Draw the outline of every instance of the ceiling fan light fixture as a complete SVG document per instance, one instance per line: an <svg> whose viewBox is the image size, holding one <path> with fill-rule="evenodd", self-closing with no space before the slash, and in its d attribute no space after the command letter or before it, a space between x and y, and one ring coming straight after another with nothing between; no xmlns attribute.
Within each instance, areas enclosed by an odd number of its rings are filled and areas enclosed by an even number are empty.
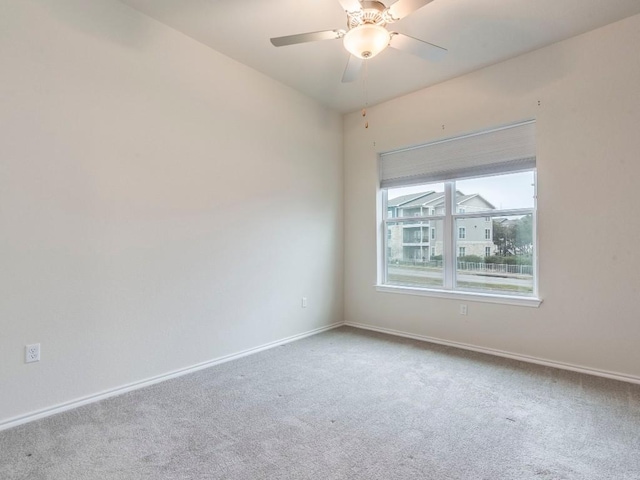
<svg viewBox="0 0 640 480"><path fill-rule="evenodd" d="M355 56L362 59L369 59L374 57L386 48L389 44L390 38L390 34L388 30L380 25L370 24L363 24L348 31L343 38L343 42L345 49Z"/></svg>

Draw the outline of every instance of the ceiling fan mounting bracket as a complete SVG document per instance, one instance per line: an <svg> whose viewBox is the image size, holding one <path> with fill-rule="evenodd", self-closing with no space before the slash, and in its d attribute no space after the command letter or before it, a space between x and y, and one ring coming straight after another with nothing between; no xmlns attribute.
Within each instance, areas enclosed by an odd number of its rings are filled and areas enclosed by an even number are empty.
<svg viewBox="0 0 640 480"><path fill-rule="evenodd" d="M383 27L392 20L387 8L382 2L376 1L362 1L362 9L354 12L347 12L347 25L350 30L359 26L366 24L378 25Z"/></svg>

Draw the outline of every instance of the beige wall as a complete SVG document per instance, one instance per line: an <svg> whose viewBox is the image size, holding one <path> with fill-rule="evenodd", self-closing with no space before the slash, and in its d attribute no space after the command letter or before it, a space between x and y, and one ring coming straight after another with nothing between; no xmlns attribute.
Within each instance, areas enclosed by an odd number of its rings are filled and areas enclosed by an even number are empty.
<svg viewBox="0 0 640 480"><path fill-rule="evenodd" d="M346 229L345 316L348 321L559 362L640 377L640 314L637 307L640 290L640 218L635 211L640 173L640 15L592 32L368 109L369 129L365 129L359 112L345 117L345 175ZM374 285L376 281L376 227L377 153L531 118L537 119L540 294L545 303L535 308L469 302L469 316L458 316L458 301L376 292Z"/></svg>
<svg viewBox="0 0 640 480"><path fill-rule="evenodd" d="M17 416L342 321L342 118L300 94L112 0L22 0L0 2L0 291L0 423ZM25 343L42 344L42 362L23 364ZM309 298L309 308L301 309L301 296Z"/></svg>

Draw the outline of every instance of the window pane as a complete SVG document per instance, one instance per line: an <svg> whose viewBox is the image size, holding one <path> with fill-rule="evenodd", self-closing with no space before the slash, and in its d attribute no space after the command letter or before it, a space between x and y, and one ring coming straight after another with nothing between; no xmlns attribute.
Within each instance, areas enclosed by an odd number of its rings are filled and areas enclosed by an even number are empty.
<svg viewBox="0 0 640 480"><path fill-rule="evenodd" d="M408 217L435 215L444 215L444 183L429 184L411 187L393 188L387 190L387 218Z"/></svg>
<svg viewBox="0 0 640 480"><path fill-rule="evenodd" d="M471 213L484 211L527 208L534 208L534 187L535 179L533 171L477 178L457 181L455 185L456 191L456 213Z"/></svg>
<svg viewBox="0 0 640 480"><path fill-rule="evenodd" d="M433 288L443 286L443 265L442 261L443 249L443 220L431 220L430 221L404 222L388 222L387 227L387 283L394 285L416 286Z"/></svg>
<svg viewBox="0 0 640 480"><path fill-rule="evenodd" d="M457 239L457 287L463 289L524 295L533 293L534 282L533 271L533 215L503 217L493 216L490 228L486 226L485 218L457 218L457 228L466 228L466 239ZM490 229L490 240L486 239L486 229Z"/></svg>

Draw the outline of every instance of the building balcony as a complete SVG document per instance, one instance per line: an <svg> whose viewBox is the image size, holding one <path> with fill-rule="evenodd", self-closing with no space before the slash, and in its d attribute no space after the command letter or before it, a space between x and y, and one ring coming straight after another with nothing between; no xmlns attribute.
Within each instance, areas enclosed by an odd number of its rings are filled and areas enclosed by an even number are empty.
<svg viewBox="0 0 640 480"><path fill-rule="evenodd" d="M429 228L430 226L430 222L428 221L421 221L423 222L415 223L409 223L407 222L400 225L403 229L407 229L411 228L412 229Z"/></svg>
<svg viewBox="0 0 640 480"><path fill-rule="evenodd" d="M424 238L421 242L420 239L410 239L408 240L403 241L403 246L428 246L429 242L429 240Z"/></svg>

